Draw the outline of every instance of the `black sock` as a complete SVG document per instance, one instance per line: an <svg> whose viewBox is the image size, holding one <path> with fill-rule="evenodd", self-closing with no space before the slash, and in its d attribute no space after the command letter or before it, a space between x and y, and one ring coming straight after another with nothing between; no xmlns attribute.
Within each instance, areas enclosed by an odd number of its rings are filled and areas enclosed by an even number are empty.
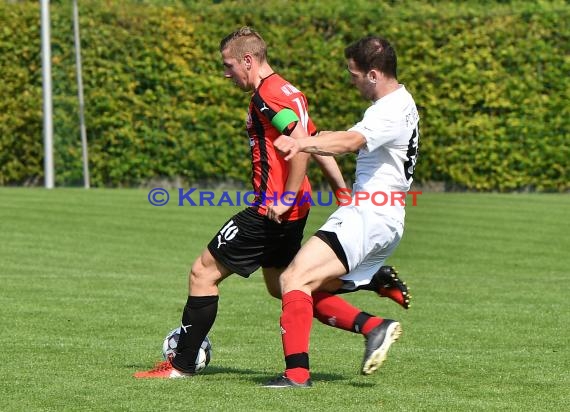
<svg viewBox="0 0 570 412"><path fill-rule="evenodd" d="M365 324L372 316L371 314L364 312L360 312L356 317L353 324L352 331L356 333L362 333Z"/></svg>
<svg viewBox="0 0 570 412"><path fill-rule="evenodd" d="M195 362L200 346L210 330L216 318L218 305L219 296L201 296L199 297L189 296L182 315L182 323L180 336L177 347L177 353L172 362L177 369L187 373L193 373L195 370Z"/></svg>

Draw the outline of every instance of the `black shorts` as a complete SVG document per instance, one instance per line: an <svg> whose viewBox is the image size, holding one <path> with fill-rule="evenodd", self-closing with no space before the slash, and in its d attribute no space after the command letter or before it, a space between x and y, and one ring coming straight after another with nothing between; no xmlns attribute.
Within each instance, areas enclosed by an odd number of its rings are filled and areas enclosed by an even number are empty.
<svg viewBox="0 0 570 412"><path fill-rule="evenodd" d="M252 208L248 208L231 217L221 228L208 245L208 249L215 259L233 272L246 278L260 267L286 267L292 260L300 248L304 229L308 216L298 220L279 224L258 213Z"/></svg>

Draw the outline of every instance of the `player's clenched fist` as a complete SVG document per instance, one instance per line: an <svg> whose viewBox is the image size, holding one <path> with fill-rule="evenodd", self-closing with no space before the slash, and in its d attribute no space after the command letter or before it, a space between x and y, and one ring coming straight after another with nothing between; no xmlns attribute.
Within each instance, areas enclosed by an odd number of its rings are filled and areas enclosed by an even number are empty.
<svg viewBox="0 0 570 412"><path fill-rule="evenodd" d="M296 139L286 135L280 135L274 142L274 147L278 150L285 160L290 160L294 155L300 151L299 143Z"/></svg>

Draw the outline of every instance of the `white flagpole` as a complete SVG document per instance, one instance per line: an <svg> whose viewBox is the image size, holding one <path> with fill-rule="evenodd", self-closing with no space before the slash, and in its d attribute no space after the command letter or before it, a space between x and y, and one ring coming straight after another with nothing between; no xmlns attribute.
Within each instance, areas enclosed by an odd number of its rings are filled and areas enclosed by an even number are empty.
<svg viewBox="0 0 570 412"><path fill-rule="evenodd" d="M81 136L83 159L83 165L84 185L85 189L90 187L90 182L88 160L88 151L84 113L84 105L83 88L82 75L81 52L81 48L79 32L79 16L77 0L73 0L73 7L74 33L75 42L76 60L77 83L79 108L80 132Z"/></svg>
<svg viewBox="0 0 570 412"><path fill-rule="evenodd" d="M52 102L51 61L51 48L50 27L49 0L41 0L41 33L42 55L43 102L44 146L44 164L45 188L50 189L54 188L53 140Z"/></svg>

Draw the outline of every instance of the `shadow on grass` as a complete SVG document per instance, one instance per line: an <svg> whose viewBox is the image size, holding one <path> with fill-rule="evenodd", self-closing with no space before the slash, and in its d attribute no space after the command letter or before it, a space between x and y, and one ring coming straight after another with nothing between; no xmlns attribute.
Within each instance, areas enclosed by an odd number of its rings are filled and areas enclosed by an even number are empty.
<svg viewBox="0 0 570 412"><path fill-rule="evenodd" d="M232 367L214 366L210 365L198 375L204 376L227 375L237 375L254 383L261 386L270 380L278 376L279 372L272 374L258 370ZM328 382L343 382L347 385L357 388L365 389L375 387L378 383L373 380L365 382L361 380L370 378L359 375L343 375L331 373L326 373L312 372L311 377L313 383ZM144 365L140 363L126 365L129 369L136 370L141 370L150 369L151 365Z"/></svg>
<svg viewBox="0 0 570 412"><path fill-rule="evenodd" d="M233 374L246 375L250 375L255 374L260 376L261 372L250 369L245 369L228 367L214 366L209 365L204 371L200 373L204 375L221 374Z"/></svg>
<svg viewBox="0 0 570 412"><path fill-rule="evenodd" d="M341 381L346 380L346 377L341 375L336 374L320 373L311 373L311 379L313 382L328 381ZM280 375L276 373L272 375L265 374L250 378L251 381L260 385L264 384Z"/></svg>
<svg viewBox="0 0 570 412"><path fill-rule="evenodd" d="M199 374L204 376L222 374L231 374L243 376L253 382L261 385L278 376L279 372L276 371L274 375L258 370L230 367L214 366L210 365L203 371ZM340 381L350 381L356 377L352 376L346 376L338 374L313 372L311 375L313 382L325 381L329 382ZM128 368L134 370L141 370L150 369L153 365L139 363L137 364L124 365ZM371 387L376 384L373 382L355 382L353 381L348 383L355 387Z"/></svg>
<svg viewBox="0 0 570 412"><path fill-rule="evenodd" d="M209 366L201 373L204 375L221 374L219 373L231 374L247 375L251 381L262 384L275 377L280 373L276 371L273 375L263 372L250 369L246 369L227 367ZM312 373L311 378L315 380L331 381L344 380L348 377L337 374L319 373Z"/></svg>

